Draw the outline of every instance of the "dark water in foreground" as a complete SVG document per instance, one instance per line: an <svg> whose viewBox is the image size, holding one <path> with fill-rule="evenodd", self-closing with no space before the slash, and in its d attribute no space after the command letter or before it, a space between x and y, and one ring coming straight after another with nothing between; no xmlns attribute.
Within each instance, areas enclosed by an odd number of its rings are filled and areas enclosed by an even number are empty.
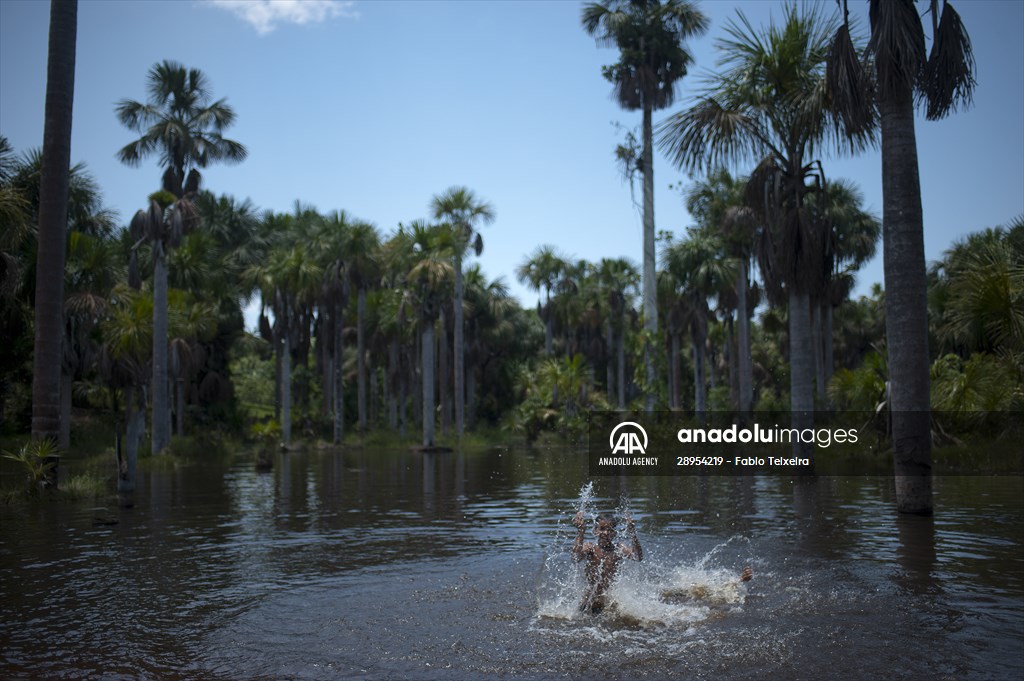
<svg viewBox="0 0 1024 681"><path fill-rule="evenodd" d="M887 477L831 478L796 484L780 478L596 478L591 496L579 492L587 481L584 457L556 452L492 452L425 456L395 452L301 453L279 458L272 473L257 473L251 465L185 467L145 474L134 510L59 503L0 509L0 678L319 679L344 678L614 678L815 679L824 678L1019 679L1024 671L1024 483L1020 477L936 478L936 518L897 518ZM611 611L595 617L574 611L583 581L569 558L570 517L582 503L585 511L613 509L624 495L637 520L646 560L625 566L613 591ZM744 564L754 567L754 581L741 585L734 579Z"/></svg>

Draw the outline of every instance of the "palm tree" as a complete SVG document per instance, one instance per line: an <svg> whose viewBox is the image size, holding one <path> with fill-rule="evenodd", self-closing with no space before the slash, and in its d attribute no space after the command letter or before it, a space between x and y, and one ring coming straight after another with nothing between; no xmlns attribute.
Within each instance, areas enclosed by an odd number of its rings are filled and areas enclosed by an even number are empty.
<svg viewBox="0 0 1024 681"><path fill-rule="evenodd" d="M185 434L185 417L186 383L192 381L202 367L205 353L202 345L212 339L217 327L217 317L215 305L210 302L197 300L185 291L178 289L171 289L168 294L169 302L169 374L174 380L176 432L179 437Z"/></svg>
<svg viewBox="0 0 1024 681"><path fill-rule="evenodd" d="M688 301L690 327L693 345L695 394L695 411L700 417L707 410L705 376L705 350L710 312L707 299L717 295L719 291L732 285L736 278L736 262L723 256L723 244L711 232L700 230L690 230L687 238L670 245L663 257L665 268L675 280L679 290Z"/></svg>
<svg viewBox="0 0 1024 681"><path fill-rule="evenodd" d="M723 71L711 77L695 106L672 116L659 128L660 142L680 167L691 171L754 160L761 161L748 182L747 201L766 228L760 234L757 257L769 294L776 300L789 299L791 383L791 409L796 427L810 427L814 402L814 372L810 317L810 291L820 288L831 265L828 236L820 223L812 219L804 205L807 194L819 190L824 181L819 163L808 157L831 145L835 151L859 150L873 140L868 130L847 138L835 136L836 115L831 111L825 87L825 60L833 23L826 21L817 5L800 10L794 5L785 5L781 26L771 22L765 29L755 30L742 12L725 26L727 37L717 40ZM809 448L796 447L800 456L811 456Z"/></svg>
<svg viewBox="0 0 1024 681"><path fill-rule="evenodd" d="M326 345L331 349L329 377L329 386L325 386L324 400L333 405L333 442L338 445L343 437L344 423L343 363L343 325L350 292L347 254L352 228L352 222L343 210L326 215L322 223L323 239L320 251L324 277L322 288L322 304L330 321Z"/></svg>
<svg viewBox="0 0 1024 681"><path fill-rule="evenodd" d="M718 168L704 180L697 183L685 191L687 210L700 224L721 234L727 253L738 261L735 294L738 329L737 365L739 401L737 406L742 414L749 414L752 407L752 371L750 337L750 320L753 310L748 307L750 262L753 250L757 224L753 212L744 202L743 196L746 180L732 177L725 168Z"/></svg>
<svg viewBox="0 0 1024 681"><path fill-rule="evenodd" d="M553 332L553 312L551 306L551 291L567 266L567 262L558 252L554 246L541 245L517 267L515 273L517 280L538 292L543 288L545 293L545 301L543 308L538 302L538 312L545 325L545 355L549 358L552 354Z"/></svg>
<svg viewBox="0 0 1024 681"><path fill-rule="evenodd" d="M634 263L624 258L602 259L598 266L596 275L600 285L605 291L610 314L607 327L609 352L616 356L616 370L614 383L616 387L618 408L624 410L626 405L625 376L625 342L626 316L640 281L639 271ZM608 380L608 398L611 403L612 379ZM613 375L609 368L609 377Z"/></svg>
<svg viewBox="0 0 1024 681"><path fill-rule="evenodd" d="M833 337L833 310L847 298L854 285L854 274L860 267L874 256L881 231L881 225L877 218L862 208L863 198L858 186L846 180L840 179L828 183L822 193L811 197L812 208L819 211L821 218L831 230L834 243L834 266L828 277L825 288L814 302L817 313L815 331L815 354L817 366L817 387L819 395L825 395L825 388L834 370Z"/></svg>
<svg viewBox="0 0 1024 681"><path fill-rule="evenodd" d="M291 439L292 379L292 355L300 336L300 325L304 320L303 309L316 299L323 281L323 270L310 248L311 236L319 216L313 211L297 203L294 215L280 215L268 214L264 219L265 227L277 233L277 241L268 253L264 261L248 270L244 277L261 292L261 326L264 334L273 343L280 368L279 381L281 428L285 444L289 444ZM264 315L267 307L273 311L274 323L272 327Z"/></svg>
<svg viewBox="0 0 1024 681"><path fill-rule="evenodd" d="M245 158L246 150L240 143L223 137L221 132L234 121L234 112L222 99L212 103L206 76L198 69L188 69L174 61L163 61L151 68L148 74L148 101L121 100L115 108L120 123L141 136L121 149L116 156L128 166L138 166L148 156L158 152L163 167L162 189L180 200L189 198L199 190L201 180L200 169L215 161L238 162ZM152 399L153 410L152 450L155 455L170 442L170 411L168 405L167 342L166 255L169 244L159 233L151 235L154 255L154 345Z"/></svg>
<svg viewBox="0 0 1024 681"><path fill-rule="evenodd" d="M352 286L357 290L357 405L360 430L365 432L368 426L367 413L367 387L365 329L367 292L371 286L376 286L380 279L379 252L380 238L375 226L366 222L354 222L349 229L346 243L348 264L347 268Z"/></svg>
<svg viewBox="0 0 1024 681"><path fill-rule="evenodd" d="M620 59L616 64L602 68L604 77L614 84L616 98L621 106L628 110L642 110L643 231L643 291L644 325L650 336L657 333L656 292L655 270L656 266L655 240L652 112L673 104L677 84L687 73L693 59L685 44L687 40L703 35L708 29L709 21L690 0L605 0L601 3L589 3L583 6L581 20L585 31L601 43L614 45L620 49ZM653 386L655 379L651 350L648 346L644 351L648 385ZM647 410L653 409L653 392L647 395Z"/></svg>
<svg viewBox="0 0 1024 681"><path fill-rule="evenodd" d="M828 82L848 135L859 135L878 120L881 133L883 201L883 233L887 347L891 372L891 404L897 503L900 512L932 513L930 420L927 415L930 405L926 269L923 238L923 221L914 119L915 95L926 104L927 119L938 120L971 101L976 82L972 48L964 25L949 1L929 1L933 40L930 54L926 52L924 30L915 3L910 0L869 1L870 36L867 59L863 64L849 39L848 10L843 0L844 23L836 30Z"/></svg>
<svg viewBox="0 0 1024 681"><path fill-rule="evenodd" d="M478 199L470 189L463 187L453 187L432 199L431 208L434 218L450 222L455 229L457 238L454 256L455 287L453 300L454 314L454 370L456 429L457 436L461 438L464 431L465 385L464 370L465 350L464 341L463 281L462 260L467 249L471 244L477 256L482 251L483 243L477 229L480 224L489 224L495 220L494 208L488 203Z"/></svg>
<svg viewBox="0 0 1024 681"><path fill-rule="evenodd" d="M112 388L121 390L124 394L126 432L124 442L125 451L121 449L120 425L118 425L116 453L118 468L117 490L122 504L130 505L135 486L135 472L139 445L145 426L143 386L148 367L149 352L152 345L152 297L122 285L112 291L110 313L101 324L103 343L98 364L100 373Z"/></svg>
<svg viewBox="0 0 1024 681"><path fill-rule="evenodd" d="M34 440L57 439L60 435L61 401L60 397L63 327L64 323L63 296L68 189L71 142L77 25L77 0L51 0L42 168L38 231L37 271L45 276L36 277L35 306L35 330L32 393L32 436ZM58 475L54 466L52 477Z"/></svg>
<svg viewBox="0 0 1024 681"><path fill-rule="evenodd" d="M428 448L435 446L435 374L434 328L447 294L449 283L455 278L451 259L458 246L458 237L448 225L429 225L416 221L409 225L409 237L412 254L407 279L412 301L416 306L420 322L423 378L422 382L423 446Z"/></svg>
<svg viewBox="0 0 1024 681"><path fill-rule="evenodd" d="M939 324L937 333L941 346L965 356L971 352L982 352L1007 355L1020 365L1024 362L1024 215L1007 228L999 227L972 234L955 244L933 268L936 277L935 296L941 299L936 311Z"/></svg>
<svg viewBox="0 0 1024 681"><path fill-rule="evenodd" d="M64 336L62 356L60 434L56 445L65 451L70 443L71 380L86 370L92 347L90 329L98 318L97 313L105 304L105 295L112 286L111 275L116 269L107 256L112 255L109 238L113 232L116 214L104 207L100 188L83 163L77 163L69 169L68 176L64 302ZM39 270L31 260L36 250L35 234L27 226L39 222L43 155L40 149L28 150L20 159L4 163L4 190L13 202L9 204L14 210L0 252L5 254L0 269L10 278L6 283L0 280L0 289L12 294L17 286L34 291Z"/></svg>

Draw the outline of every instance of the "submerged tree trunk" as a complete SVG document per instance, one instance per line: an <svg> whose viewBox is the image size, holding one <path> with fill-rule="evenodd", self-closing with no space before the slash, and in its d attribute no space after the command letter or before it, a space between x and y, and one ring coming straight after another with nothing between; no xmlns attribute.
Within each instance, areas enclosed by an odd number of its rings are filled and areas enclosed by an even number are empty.
<svg viewBox="0 0 1024 681"><path fill-rule="evenodd" d="M35 323L32 392L32 440L57 439L61 436L61 385L62 345L64 337L64 279L67 217L77 26L77 0L52 0L50 15L42 158L40 174L37 250L36 258ZM51 477L57 480L57 466L53 467Z"/></svg>
<svg viewBox="0 0 1024 681"><path fill-rule="evenodd" d="M752 365L750 335L750 315L748 311L747 299L749 258L744 258L741 263L737 286L738 304L737 308L738 330L738 357L739 409L745 416L751 412L753 399L752 388Z"/></svg>
<svg viewBox="0 0 1024 681"><path fill-rule="evenodd" d="M625 329L625 323L623 318L622 326L619 331L618 336L617 372L618 405L620 410L624 410L626 406L625 375L626 377L625 362L625 345L624 341Z"/></svg>
<svg viewBox="0 0 1024 681"><path fill-rule="evenodd" d="M466 426L469 431L475 430L476 424L476 372L473 366L465 373L466 381Z"/></svg>
<svg viewBox="0 0 1024 681"><path fill-rule="evenodd" d="M416 334L413 351L412 355L410 359L414 362L413 370L414 378L414 383L412 391L413 409L413 422L418 429L422 429L422 419L423 407L422 398L424 391L423 371L422 362L424 354L423 353L422 334Z"/></svg>
<svg viewBox="0 0 1024 681"><path fill-rule="evenodd" d="M185 380L179 377L176 381L176 408L175 412L176 420L176 433L179 437L184 436L185 394Z"/></svg>
<svg viewBox="0 0 1024 681"><path fill-rule="evenodd" d="M883 193L883 239L886 329L890 382L890 404L897 504L900 512L926 514L932 513L930 417L930 383L927 314L927 284L923 237L923 224L912 92L907 86L903 92L889 98L880 98Z"/></svg>
<svg viewBox="0 0 1024 681"><path fill-rule="evenodd" d="M434 374L434 330L432 321L424 322L421 336L422 350L422 421L423 425L422 430L423 434L422 443L425 448L434 446L435 437Z"/></svg>
<svg viewBox="0 0 1024 681"><path fill-rule="evenodd" d="M680 335L677 331L673 331L671 335L671 370L670 374L671 378L671 408L676 409L680 408L681 377L680 358Z"/></svg>
<svg viewBox="0 0 1024 681"><path fill-rule="evenodd" d="M369 423L375 426L378 422L379 390L378 383L378 373L377 368L368 362L369 386Z"/></svg>
<svg viewBox="0 0 1024 681"><path fill-rule="evenodd" d="M398 403L397 394L400 374L399 363L399 346L397 337L391 339L389 346L389 376L385 386L388 388L388 418L389 428L394 432L398 427Z"/></svg>
<svg viewBox="0 0 1024 681"><path fill-rule="evenodd" d="M62 371L61 376L61 405L60 436L58 440L58 448L63 451L67 451L70 446L71 414L72 404L72 393L73 383L72 376L66 371Z"/></svg>
<svg viewBox="0 0 1024 681"><path fill-rule="evenodd" d="M407 431L407 387L412 379L412 368L406 360L405 352L405 348L399 348L399 362L398 369L400 378L399 383L399 433L401 438L405 439Z"/></svg>
<svg viewBox="0 0 1024 681"><path fill-rule="evenodd" d="M281 379L282 373L281 341L275 333L274 338L275 383L274 390L274 402L275 420L281 423L282 387L282 381Z"/></svg>
<svg viewBox="0 0 1024 681"><path fill-rule="evenodd" d="M727 339L725 347L725 357L728 371L730 398L730 404L732 408L738 409L739 405L739 389L737 351L734 328L734 322L731 314L726 320L726 329Z"/></svg>
<svg viewBox="0 0 1024 681"><path fill-rule="evenodd" d="M789 294L789 319L791 382L790 391L792 427L801 429L813 427L814 389L814 358L813 354L809 295L791 290ZM798 440L793 443L793 452L796 457L813 458L813 443L803 443Z"/></svg>
<svg viewBox="0 0 1024 681"><path fill-rule="evenodd" d="M442 437L447 437L451 419L448 376L449 378L447 319L444 311L442 310L440 317L437 353L438 372L437 376L438 388L438 393L441 409L441 431Z"/></svg>
<svg viewBox="0 0 1024 681"><path fill-rule="evenodd" d="M652 107L650 102L645 101L643 111L643 148L642 152L643 182L643 284L644 329L650 338L656 338L658 323L657 315L654 198ZM651 342L645 342L644 350L647 390L645 405L646 411L653 411L655 404L655 366Z"/></svg>
<svg viewBox="0 0 1024 681"><path fill-rule="evenodd" d="M825 372L823 346L823 321L821 311L821 307L817 301L811 300L810 305L810 311L815 377L815 390L818 401L823 400L825 393Z"/></svg>
<svg viewBox="0 0 1024 681"><path fill-rule="evenodd" d="M703 334L700 329L695 327L692 334L694 369L694 382L695 412L701 419L706 411L705 370L704 364L705 346Z"/></svg>
<svg viewBox="0 0 1024 681"><path fill-rule="evenodd" d="M614 340L613 327L610 318L605 321L606 327L606 342L607 350L606 354L607 358L606 369L606 392L609 404L612 404L612 396L614 392L614 364L613 360L614 354Z"/></svg>
<svg viewBox="0 0 1024 681"><path fill-rule="evenodd" d="M462 260L460 255L456 255L454 272L455 276L454 309L454 336L453 343L454 363L454 379L455 435L460 439L464 433L465 417L465 383L464 362L465 356L463 318L463 283Z"/></svg>
<svg viewBox="0 0 1024 681"><path fill-rule="evenodd" d="M365 288L359 287L357 303L357 406L360 432L365 432L367 428L367 413L366 392L367 394L365 355L365 331L364 327L365 321L366 293Z"/></svg>
<svg viewBox="0 0 1024 681"><path fill-rule="evenodd" d="M288 445L291 439L291 409L292 405L291 374L291 357L290 334L285 323L286 329L284 333L283 344L281 378L281 405L282 419L281 426L283 442Z"/></svg>
<svg viewBox="0 0 1024 681"><path fill-rule="evenodd" d="M152 454L159 454L170 442L170 419L168 373L168 316L166 256L162 242L157 241L154 245L153 314L152 400L152 417L151 450Z"/></svg>
<svg viewBox="0 0 1024 681"><path fill-rule="evenodd" d="M333 440L334 444L340 444L344 435L344 406L343 383L343 328L341 310L339 305L333 320L334 342L334 356L331 363L331 378L333 410Z"/></svg>
<svg viewBox="0 0 1024 681"><path fill-rule="evenodd" d="M823 306L823 324L824 338L823 342L824 348L824 363L826 394L828 385L834 373L834 331L833 308L830 302L826 302Z"/></svg>

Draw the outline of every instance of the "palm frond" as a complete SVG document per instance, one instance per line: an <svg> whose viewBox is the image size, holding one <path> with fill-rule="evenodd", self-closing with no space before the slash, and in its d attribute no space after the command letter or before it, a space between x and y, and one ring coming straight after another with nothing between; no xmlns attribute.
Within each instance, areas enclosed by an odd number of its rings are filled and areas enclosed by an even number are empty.
<svg viewBox="0 0 1024 681"><path fill-rule="evenodd" d="M871 35L868 45L868 50L874 61L879 95L887 100L913 86L917 82L925 63L926 53L924 36L919 14L912 0L871 0L869 8Z"/></svg>
<svg viewBox="0 0 1024 681"><path fill-rule="evenodd" d="M826 81L831 100L832 108L848 134L856 134L875 126L877 117L874 103L873 84L852 42L848 25L844 23L836 32L826 66Z"/></svg>
<svg viewBox="0 0 1024 681"><path fill-rule="evenodd" d="M931 53L924 68L919 86L922 98L927 102L927 119L938 120L961 107L968 107L972 102L974 89L976 85L974 57L970 39L959 15L946 1L933 40Z"/></svg>
<svg viewBox="0 0 1024 681"><path fill-rule="evenodd" d="M700 99L694 106L673 115L658 125L656 131L659 148L679 167L690 173L705 169L709 171L717 166L737 164L751 157L762 155L772 150L758 121L745 111L727 108L715 98L707 96Z"/></svg>

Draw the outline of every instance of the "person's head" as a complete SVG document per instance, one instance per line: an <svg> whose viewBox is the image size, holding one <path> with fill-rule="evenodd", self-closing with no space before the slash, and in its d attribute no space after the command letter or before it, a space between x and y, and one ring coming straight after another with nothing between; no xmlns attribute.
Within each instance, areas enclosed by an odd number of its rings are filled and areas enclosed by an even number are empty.
<svg viewBox="0 0 1024 681"><path fill-rule="evenodd" d="M600 542L611 542L616 535L616 520L613 516L601 514L597 517L594 532Z"/></svg>

